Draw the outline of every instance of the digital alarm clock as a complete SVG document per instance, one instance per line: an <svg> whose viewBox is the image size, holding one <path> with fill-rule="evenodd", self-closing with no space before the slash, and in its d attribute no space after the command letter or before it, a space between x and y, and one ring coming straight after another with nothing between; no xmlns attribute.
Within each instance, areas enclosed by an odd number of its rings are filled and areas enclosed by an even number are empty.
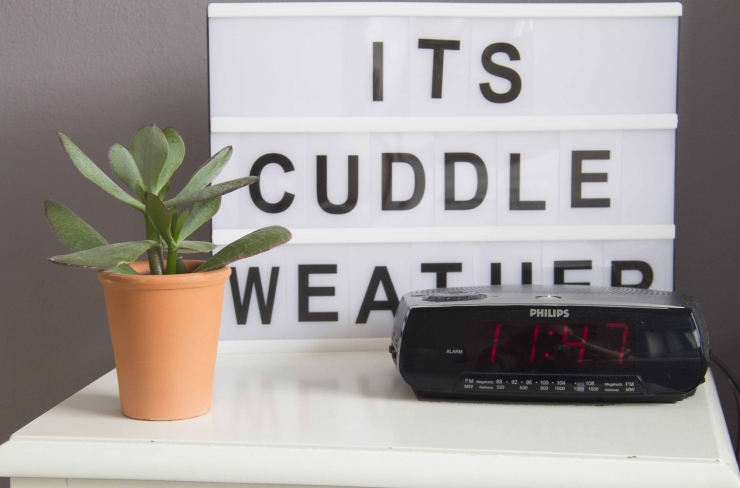
<svg viewBox="0 0 740 488"><path fill-rule="evenodd" d="M673 402L692 395L703 381L708 365L709 349L708 338L699 306L692 298L675 293L631 288L603 288L575 285L536 286L496 286L436 289L405 294L396 313L390 352L402 377L419 395L513 400L566 401Z"/></svg>

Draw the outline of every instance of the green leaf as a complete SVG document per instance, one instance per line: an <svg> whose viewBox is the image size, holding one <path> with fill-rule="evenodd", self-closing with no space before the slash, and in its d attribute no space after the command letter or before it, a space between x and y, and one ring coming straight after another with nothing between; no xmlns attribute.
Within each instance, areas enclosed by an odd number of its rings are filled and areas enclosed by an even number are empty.
<svg viewBox="0 0 740 488"><path fill-rule="evenodd" d="M72 211L65 206L52 200L45 200L44 205L45 213L50 226L53 231L64 245L72 251L81 251L109 244L99 233Z"/></svg>
<svg viewBox="0 0 740 488"><path fill-rule="evenodd" d="M144 184L148 191L157 194L161 188L158 183L160 175L168 156L169 145L163 132L152 123L139 129L132 138L130 145L131 153L135 161Z"/></svg>
<svg viewBox="0 0 740 488"><path fill-rule="evenodd" d="M184 195L179 195L169 200L165 201L165 205L169 208L176 206L214 199L219 196L226 194L253 183L257 181L259 177L253 176L249 176L221 183L203 188Z"/></svg>
<svg viewBox="0 0 740 488"><path fill-rule="evenodd" d="M220 196L214 199L195 203L189 210L189 214L187 220L182 227L176 239L181 240L186 238L214 216L220 208L221 200Z"/></svg>
<svg viewBox="0 0 740 488"><path fill-rule="evenodd" d="M135 189L134 189L136 194L142 202L145 202L146 198L147 191L141 179L140 178L137 182Z"/></svg>
<svg viewBox="0 0 740 488"><path fill-rule="evenodd" d="M128 264L122 264L120 265L112 268L108 268L108 271L115 273L132 275L136 275L140 274L138 273Z"/></svg>
<svg viewBox="0 0 740 488"><path fill-rule="evenodd" d="M175 230L179 217L177 208L173 208L171 212L170 233L173 237L173 240L177 241L176 237Z"/></svg>
<svg viewBox="0 0 740 488"><path fill-rule="evenodd" d="M169 183L170 179L174 173L181 164L184 158L185 152L185 146L183 140L174 128L169 127L162 130L168 144L168 153L167 158L159 178L159 185L161 189L165 184Z"/></svg>
<svg viewBox="0 0 740 488"><path fill-rule="evenodd" d="M167 181L157 194L160 199L161 200L167 199L166 198L170 188L170 181Z"/></svg>
<svg viewBox="0 0 740 488"><path fill-rule="evenodd" d="M143 212L145 206L127 193L114 182L83 153L68 137L61 133L58 134L59 139L73 162L83 175L114 197Z"/></svg>
<svg viewBox="0 0 740 488"><path fill-rule="evenodd" d="M158 244L153 241L146 240L140 241L110 244L61 256L55 256L48 259L53 262L71 266L87 268L109 268L134 261L142 254Z"/></svg>
<svg viewBox="0 0 740 488"><path fill-rule="evenodd" d="M227 146L206 161L193 175L185 187L179 192L177 196L181 196L203 188L213 181L217 177L228 162L232 154L232 146Z"/></svg>
<svg viewBox="0 0 740 488"><path fill-rule="evenodd" d="M218 246L210 242L202 241L189 241L185 240L178 244L178 252L185 254L188 253L197 253L210 252Z"/></svg>
<svg viewBox="0 0 740 488"><path fill-rule="evenodd" d="M51 200L46 200L44 204L46 217L52 229L64 245L72 251L81 251L109 244L98 232L68 208L61 204ZM123 274L139 274L127 264L123 264L111 270L111 271Z"/></svg>
<svg viewBox="0 0 740 488"><path fill-rule="evenodd" d="M139 172L135 162L128 150L119 144L114 144L109 150L108 156L110 165L116 175L131 189L135 191L137 186L141 180Z"/></svg>
<svg viewBox="0 0 740 488"><path fill-rule="evenodd" d="M146 197L146 214L152 224L163 239L167 243L168 247L176 247L170 231L171 227L171 217L167 209L158 197L152 193L148 193Z"/></svg>
<svg viewBox="0 0 740 488"><path fill-rule="evenodd" d="M175 274L187 274L187 269L185 264L181 258L178 258L177 263L177 269L176 267L177 273Z"/></svg>
<svg viewBox="0 0 740 488"><path fill-rule="evenodd" d="M182 232L182 229L189 217L190 209L186 210L179 216L173 232L173 238L177 241L181 241L180 237ZM182 238L187 237L186 235Z"/></svg>
<svg viewBox="0 0 740 488"><path fill-rule="evenodd" d="M285 228L278 226L269 226L255 231L237 240L226 246L196 269L194 272L200 272L209 271L221 268L235 261L256 255L287 243L292 238L292 234Z"/></svg>

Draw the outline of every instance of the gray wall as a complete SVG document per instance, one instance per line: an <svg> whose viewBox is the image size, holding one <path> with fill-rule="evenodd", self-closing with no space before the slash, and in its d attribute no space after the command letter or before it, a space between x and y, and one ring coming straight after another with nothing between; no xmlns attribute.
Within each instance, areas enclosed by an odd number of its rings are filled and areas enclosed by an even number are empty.
<svg viewBox="0 0 740 488"><path fill-rule="evenodd" d="M5 256L0 287L0 443L25 424L114 367L101 289L93 273L51 265L44 258L65 251L46 225L41 202L49 197L72 207L111 241L127 240L143 232L141 216L125 205L116 203L81 176L66 157L55 136L55 131L65 132L95 160L104 165L108 147L116 142L126 143L137 127L149 122L178 128L187 145L187 157L179 176L190 174L208 155L208 115L206 25L206 0L73 1L35 0L5 0L0 3L0 201L0 248ZM740 93L740 4L735 0L685 0L680 33L676 208L675 289L696 296L705 309L715 352L740 373L735 312L740 273L740 202L736 190L740 177ZM719 382L729 422L734 429L734 406L724 382ZM201 231L200 239L208 240L208 233Z"/></svg>

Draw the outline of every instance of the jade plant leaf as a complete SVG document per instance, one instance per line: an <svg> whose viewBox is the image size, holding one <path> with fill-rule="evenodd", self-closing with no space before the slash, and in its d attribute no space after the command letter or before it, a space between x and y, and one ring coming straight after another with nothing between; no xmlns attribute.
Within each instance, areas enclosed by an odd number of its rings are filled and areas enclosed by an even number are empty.
<svg viewBox="0 0 740 488"><path fill-rule="evenodd" d="M195 253L210 252L218 246L210 242L202 241L189 241L185 240L178 244L178 251L184 254L187 253Z"/></svg>
<svg viewBox="0 0 740 488"><path fill-rule="evenodd" d="M116 198L133 207L140 211L144 212L144 205L127 193L114 182L73 143L68 137L61 133L58 133L59 138L70 158L83 175L92 181L104 190Z"/></svg>
<svg viewBox="0 0 740 488"><path fill-rule="evenodd" d="M98 232L72 211L65 206L57 202L47 199L44 203L45 213L51 228L65 246L72 251L81 251L107 245L108 243ZM111 270L123 274L139 274L127 264L123 264Z"/></svg>
<svg viewBox="0 0 740 488"><path fill-rule="evenodd" d="M165 200L170 188L170 181L167 181L162 187L159 191L157 195L160 199L161 200Z"/></svg>
<svg viewBox="0 0 740 488"><path fill-rule="evenodd" d="M183 211L183 213L179 215L178 219L174 227L173 233L173 237L176 241L180 241L181 239L182 228L187 221L189 217L190 209ZM188 236L184 236L183 239Z"/></svg>
<svg viewBox="0 0 740 488"><path fill-rule="evenodd" d="M194 272L202 272L209 271L221 268L233 262L262 253L286 243L292 238L292 234L285 228L278 226L270 226L255 231L246 235L226 246L196 269Z"/></svg>
<svg viewBox="0 0 740 488"><path fill-rule="evenodd" d="M213 199L202 202L197 202L193 204L188 213L187 218L177 234L177 239L181 240L186 238L214 216L220 208L221 200L220 196ZM185 212L182 217L186 217Z"/></svg>
<svg viewBox="0 0 740 488"><path fill-rule="evenodd" d="M163 188L165 184L169 183L170 179L181 164L185 155L185 146L183 140L174 128L169 127L162 130L168 144L168 152L166 160L159 177L159 187Z"/></svg>
<svg viewBox="0 0 740 488"><path fill-rule="evenodd" d="M135 161L145 186L151 192L156 194L160 191L159 178L168 156L169 146L166 138L162 131L153 124L150 124L139 129L134 135L131 140L130 147L130 151Z"/></svg>
<svg viewBox="0 0 740 488"><path fill-rule="evenodd" d="M50 226L62 243L68 248L73 251L81 251L109 244L100 234L82 219L67 207L53 200L45 200L44 205L45 213Z"/></svg>
<svg viewBox="0 0 740 488"><path fill-rule="evenodd" d="M108 153L110 166L121 181L122 181L131 189L135 191L137 186L141 180L140 174L135 162L128 150L119 144L115 144L110 148Z"/></svg>
<svg viewBox="0 0 740 488"><path fill-rule="evenodd" d="M136 272L129 264L125 263L108 269L110 271L115 273L124 274L136 275L140 274Z"/></svg>
<svg viewBox="0 0 740 488"><path fill-rule="evenodd" d="M165 206L157 196L152 193L148 193L146 197L146 214L157 231L167 244L170 247L176 247L171 232L171 216Z"/></svg>
<svg viewBox="0 0 740 488"><path fill-rule="evenodd" d="M134 261L142 254L157 245L156 241L145 240L139 241L111 244L60 256L56 256L49 258L50 261L61 264L78 267L89 268L111 268L116 266Z"/></svg>
<svg viewBox="0 0 740 488"><path fill-rule="evenodd" d="M179 213L177 208L173 208L171 213L170 222L170 232L173 237L173 240L177 240L175 231L177 224L179 220Z"/></svg>
<svg viewBox="0 0 740 488"><path fill-rule="evenodd" d="M129 264L125 263L111 268L109 268L109 271L121 274L139 275L138 274Z"/></svg>
<svg viewBox="0 0 740 488"><path fill-rule="evenodd" d="M206 161L193 175L190 180L183 189L179 192L177 196L184 195L200 189L206 186L210 183L217 177L228 162L232 154L232 146L227 146Z"/></svg>
<svg viewBox="0 0 740 488"><path fill-rule="evenodd" d="M221 183L196 190L187 194L177 196L164 202L167 208L171 208L175 206L184 205L213 199L224 194L226 194L253 183L257 181L259 177L253 176L249 176Z"/></svg>
<svg viewBox="0 0 740 488"><path fill-rule="evenodd" d="M147 191L141 179L140 178L137 182L135 189L134 189L136 194L142 202L144 202L146 197Z"/></svg>

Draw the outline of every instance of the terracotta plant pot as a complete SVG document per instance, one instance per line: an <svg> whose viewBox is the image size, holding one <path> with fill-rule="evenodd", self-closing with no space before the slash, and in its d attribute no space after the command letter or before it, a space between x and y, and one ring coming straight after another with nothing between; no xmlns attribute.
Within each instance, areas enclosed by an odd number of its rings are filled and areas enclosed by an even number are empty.
<svg viewBox="0 0 740 488"><path fill-rule="evenodd" d="M103 285L119 385L120 399L123 414L131 418L147 420L174 420L196 417L207 413L211 407L216 358L225 284L232 272L229 267L210 272L176 275L129 275L98 271L98 278ZM141 261L130 264L139 273L148 272L148 262ZM204 261L184 260L189 272L196 268Z"/></svg>

